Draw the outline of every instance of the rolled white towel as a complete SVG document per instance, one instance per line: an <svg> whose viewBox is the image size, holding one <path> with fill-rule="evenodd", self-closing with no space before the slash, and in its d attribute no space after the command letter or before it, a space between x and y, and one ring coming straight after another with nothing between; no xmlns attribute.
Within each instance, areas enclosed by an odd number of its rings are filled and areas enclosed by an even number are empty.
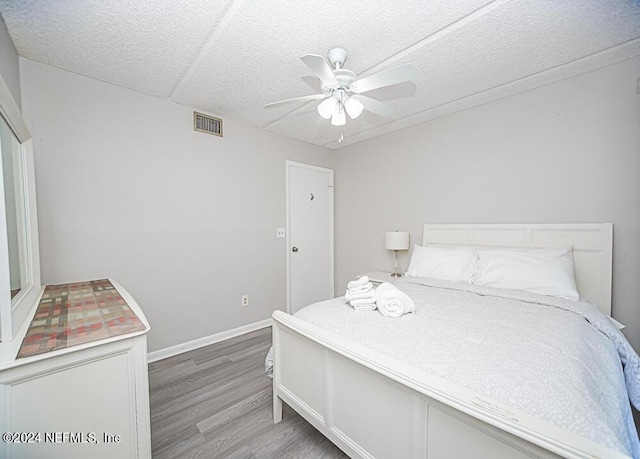
<svg viewBox="0 0 640 459"><path fill-rule="evenodd" d="M365 284L362 286L350 289L347 289L347 292L353 295L358 294L365 293L373 290L374 289L373 285L370 281L369 283Z"/></svg>
<svg viewBox="0 0 640 459"><path fill-rule="evenodd" d="M355 288L360 287L370 282L368 276L364 275L353 281L348 282L347 287L348 291Z"/></svg>
<svg viewBox="0 0 640 459"><path fill-rule="evenodd" d="M369 299L375 303L376 299L376 292L373 288L369 289L369 290L357 293L353 293L350 289L345 294L345 300L348 301L359 299Z"/></svg>
<svg viewBox="0 0 640 459"><path fill-rule="evenodd" d="M414 312L415 310L415 305L412 299L407 295L396 287L389 283L382 283L376 290L376 302L377 308L383 316L394 318L400 317L404 314Z"/></svg>

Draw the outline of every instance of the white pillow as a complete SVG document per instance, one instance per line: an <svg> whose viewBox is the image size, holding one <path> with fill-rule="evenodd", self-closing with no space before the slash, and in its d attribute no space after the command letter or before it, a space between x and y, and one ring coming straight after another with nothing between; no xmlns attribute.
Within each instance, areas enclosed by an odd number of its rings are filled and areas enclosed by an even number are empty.
<svg viewBox="0 0 640 459"><path fill-rule="evenodd" d="M429 277L454 281L470 282L475 271L476 265L476 250L466 247L451 249L432 247L426 247L414 245L409 268L405 274L409 276L422 277Z"/></svg>
<svg viewBox="0 0 640 459"><path fill-rule="evenodd" d="M572 246L554 249L502 250L478 250L478 268L472 280L474 284L510 289L524 290L544 295L560 297L575 301L579 300L575 279L572 252Z"/></svg>

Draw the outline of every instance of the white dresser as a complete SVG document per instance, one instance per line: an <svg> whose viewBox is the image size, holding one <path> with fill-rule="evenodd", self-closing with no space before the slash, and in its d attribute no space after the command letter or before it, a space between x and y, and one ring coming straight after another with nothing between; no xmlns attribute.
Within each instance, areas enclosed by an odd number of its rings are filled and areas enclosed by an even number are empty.
<svg viewBox="0 0 640 459"><path fill-rule="evenodd" d="M116 336L107 337L60 349L25 357L15 358L28 328L28 322L14 340L0 345L0 416L0 433L4 434L0 448L0 457L17 459L46 458L151 458L149 398L146 333L151 329L142 311L135 301L119 284L110 281L142 325L142 329ZM76 330L76 334L86 331Z"/></svg>

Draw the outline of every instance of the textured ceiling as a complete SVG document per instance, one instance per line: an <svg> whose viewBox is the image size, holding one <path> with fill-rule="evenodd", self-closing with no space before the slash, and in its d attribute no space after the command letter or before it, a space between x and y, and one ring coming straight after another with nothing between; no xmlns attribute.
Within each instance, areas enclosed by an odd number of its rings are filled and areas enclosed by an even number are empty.
<svg viewBox="0 0 640 459"><path fill-rule="evenodd" d="M162 0L0 0L0 11L20 55L39 62L187 105L211 114L326 147L337 148L505 96L533 88L640 55L640 3L636 0L449 0L415 1L363 0L347 2L343 0L258 2L231 0L213 2ZM406 63L414 63L420 71L416 80L366 93L395 107L392 118L383 118L367 112L355 120L347 119L347 125L338 128L320 117L315 109L319 101L301 102L265 109L264 104L320 92L320 83L298 57L307 54L325 54L336 45L346 48L349 54L345 67L363 76Z"/></svg>

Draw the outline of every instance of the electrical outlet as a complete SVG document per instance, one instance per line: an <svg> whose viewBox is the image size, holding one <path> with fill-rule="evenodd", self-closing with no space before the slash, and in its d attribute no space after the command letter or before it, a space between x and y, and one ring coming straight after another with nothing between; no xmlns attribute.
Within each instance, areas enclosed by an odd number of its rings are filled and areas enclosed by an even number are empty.
<svg viewBox="0 0 640 459"><path fill-rule="evenodd" d="M245 307L249 305L249 296L247 295L242 295L241 299L241 303L242 307Z"/></svg>
<svg viewBox="0 0 640 459"><path fill-rule="evenodd" d="M276 228L276 238L285 238L285 228L283 228L279 227L281 228Z"/></svg>

